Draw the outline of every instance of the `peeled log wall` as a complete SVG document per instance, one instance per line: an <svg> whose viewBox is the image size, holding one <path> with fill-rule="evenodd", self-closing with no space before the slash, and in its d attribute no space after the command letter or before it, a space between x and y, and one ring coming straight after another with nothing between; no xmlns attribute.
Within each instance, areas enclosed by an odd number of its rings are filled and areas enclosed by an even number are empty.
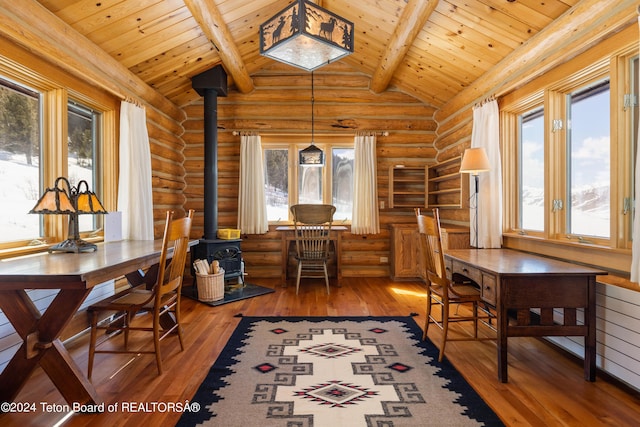
<svg viewBox="0 0 640 427"><path fill-rule="evenodd" d="M339 64L332 64L314 73L315 131L318 135L334 133L343 137L352 138L357 130L389 131L389 136L377 136L378 201L384 201L385 209L380 210L381 233L376 235L354 235L344 232L342 243L342 270L344 276L389 276L390 239L389 224L415 221L412 209L388 209L388 170L391 165L423 166L435 162L437 151L434 147L436 124L433 118L435 110L412 97L393 90L377 95L369 90L369 78ZM256 88L251 94L241 94L232 88L226 98L218 99L219 223L220 228L236 228L237 224L240 137L232 135L234 130L257 130L262 134L311 133L311 74L291 74L291 68L281 69L275 68L254 77ZM188 118L184 123L185 159L187 209L203 210L203 102L193 102L184 108ZM243 235L242 249L247 271L253 277L279 277L282 271L280 233L275 230L275 224L266 235ZM203 218L198 214L194 223L194 235L203 234Z"/></svg>

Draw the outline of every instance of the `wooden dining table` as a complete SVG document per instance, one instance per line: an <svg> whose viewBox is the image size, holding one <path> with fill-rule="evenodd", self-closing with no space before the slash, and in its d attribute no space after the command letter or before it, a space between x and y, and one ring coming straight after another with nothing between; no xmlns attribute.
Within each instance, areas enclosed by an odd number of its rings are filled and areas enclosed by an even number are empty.
<svg viewBox="0 0 640 427"><path fill-rule="evenodd" d="M107 281L125 276L135 283L145 282L144 271L159 263L162 240L137 241L124 240L115 242L99 243L97 251L85 253L42 253L0 260L0 307L22 340L21 346L0 375L0 402L11 402L23 387L34 370L40 365L69 404L99 405L102 401L95 388L67 351L60 338L62 332L72 319L94 286ZM60 290L42 315L27 293L27 289L57 289Z"/></svg>

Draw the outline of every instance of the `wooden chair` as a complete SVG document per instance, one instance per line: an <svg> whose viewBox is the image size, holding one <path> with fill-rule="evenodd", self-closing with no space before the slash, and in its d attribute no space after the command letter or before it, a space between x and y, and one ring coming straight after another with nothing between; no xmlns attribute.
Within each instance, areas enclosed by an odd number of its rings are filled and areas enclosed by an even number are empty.
<svg viewBox="0 0 640 427"><path fill-rule="evenodd" d="M162 375L162 362L160 352L160 341L171 333L178 335L181 350L184 350L180 314L181 290L194 210L189 210L187 218L173 219L173 211L167 212L158 271L156 282L150 290L135 288L90 306L88 312L91 322L91 330L88 366L88 378L91 378L95 353L132 353L155 354L158 374ZM153 350L129 349L129 331L153 332ZM108 338L97 344L97 331L99 330L106 330L109 335L122 332L124 336L124 348L97 350L96 348L105 343ZM151 313L152 326L137 325L138 321L134 322L134 316L141 312ZM105 325L97 323L102 313L116 311L116 316ZM167 264L172 247L171 263Z"/></svg>
<svg viewBox="0 0 640 427"><path fill-rule="evenodd" d="M297 272L296 285L296 294L298 294L301 277L323 277L318 274L323 273L328 295L330 292L327 266L329 255L331 227L335 210L335 206L323 204L299 204L290 207L293 216L296 247Z"/></svg>
<svg viewBox="0 0 640 427"><path fill-rule="evenodd" d="M429 325L434 322L442 331L442 342L440 348L438 361L442 361L444 355L446 342L453 341L487 339L496 339L494 338L478 338L478 320L487 320L491 318L489 311L481 310L486 315L478 316L481 301L480 288L469 282L457 283L447 277L441 239L441 233L438 209L433 209L433 218L421 214L419 209L416 209L416 214L420 239L420 246L424 263L425 279L427 286L427 308L423 340L426 339ZM448 337L449 327L449 322L473 322L473 337L457 336L453 338ZM465 304L471 305L472 315L459 315L451 312L451 306ZM441 309L439 318L431 312L433 303L439 304Z"/></svg>

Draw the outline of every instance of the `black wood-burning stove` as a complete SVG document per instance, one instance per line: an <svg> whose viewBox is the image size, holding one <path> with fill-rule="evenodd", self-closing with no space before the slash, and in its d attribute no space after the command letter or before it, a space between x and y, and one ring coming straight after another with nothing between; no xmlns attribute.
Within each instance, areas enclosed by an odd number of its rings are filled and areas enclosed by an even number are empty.
<svg viewBox="0 0 640 427"><path fill-rule="evenodd" d="M215 259L225 271L225 280L236 278L243 280L243 271L242 254L240 245L241 239L226 240L217 238L218 222L218 181L217 148L218 144L217 123L217 96L227 96L227 75L223 68L219 65L211 69L193 77L192 86L204 99L204 236L192 250L193 259L207 259L210 264Z"/></svg>
<svg viewBox="0 0 640 427"><path fill-rule="evenodd" d="M220 239L209 240L205 239L201 239L198 244L193 249L193 255L194 259L206 259L210 263L215 260L219 261L219 266L225 270L225 280L237 278L243 283L243 272L241 244L241 239L226 240Z"/></svg>

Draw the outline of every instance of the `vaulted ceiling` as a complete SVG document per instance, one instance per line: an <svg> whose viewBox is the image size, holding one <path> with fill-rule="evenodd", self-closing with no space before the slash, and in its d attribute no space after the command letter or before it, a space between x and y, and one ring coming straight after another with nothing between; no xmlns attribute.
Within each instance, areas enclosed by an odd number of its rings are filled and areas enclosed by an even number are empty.
<svg viewBox="0 0 640 427"><path fill-rule="evenodd" d="M355 53L341 60L341 64L370 77L371 91L380 92L392 88L405 92L436 108L440 107L578 3L580 0L320 0L317 4L355 23ZM43 6L92 42L145 82L178 106L184 106L200 96L191 89L191 77L219 64L225 68L232 84L241 92L249 93L256 87L252 77L273 69L286 73L299 74L307 72L290 66L277 64L259 53L259 25L287 6L293 0L38 0Z"/></svg>

